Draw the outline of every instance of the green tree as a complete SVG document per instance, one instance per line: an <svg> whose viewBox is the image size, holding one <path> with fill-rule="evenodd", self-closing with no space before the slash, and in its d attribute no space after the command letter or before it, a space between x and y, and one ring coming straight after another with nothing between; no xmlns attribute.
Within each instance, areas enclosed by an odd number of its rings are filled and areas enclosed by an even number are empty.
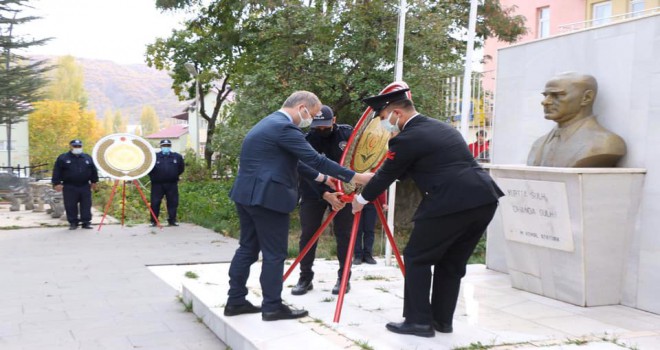
<svg viewBox="0 0 660 350"><path fill-rule="evenodd" d="M112 133L125 133L127 130L127 121L122 115L120 111L116 111L112 119Z"/></svg>
<svg viewBox="0 0 660 350"><path fill-rule="evenodd" d="M160 122L155 110L152 106L143 106L140 119L140 123L142 130L142 134L146 136L154 133L158 131Z"/></svg>
<svg viewBox="0 0 660 350"><path fill-rule="evenodd" d="M103 130L105 135L108 135L113 133L113 127L114 115L112 111L113 110L107 109L104 113L102 123Z"/></svg>
<svg viewBox="0 0 660 350"><path fill-rule="evenodd" d="M30 61L18 53L31 47L45 44L50 39L33 39L13 36L13 27L38 19L38 17L30 16L21 16L22 10L28 6L28 0L0 0L0 55L1 61L4 65L4 69L0 69L0 125L5 124L8 144L7 150L7 165L11 166L12 125L25 119L29 113L33 110L32 103L39 100L41 96L38 90L43 86L44 80L43 75L49 68L44 61Z"/></svg>
<svg viewBox="0 0 660 350"><path fill-rule="evenodd" d="M73 56L63 56L57 59L56 66L53 72L52 77L46 89L46 95L48 99L57 100L78 102L82 109L87 109L88 96L84 86L84 75L82 66L78 64Z"/></svg>

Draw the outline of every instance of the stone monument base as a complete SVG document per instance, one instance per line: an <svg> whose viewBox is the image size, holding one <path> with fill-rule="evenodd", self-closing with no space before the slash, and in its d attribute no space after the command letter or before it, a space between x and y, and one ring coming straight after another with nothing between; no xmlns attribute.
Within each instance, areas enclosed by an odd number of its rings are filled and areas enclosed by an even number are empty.
<svg viewBox="0 0 660 350"><path fill-rule="evenodd" d="M521 165L487 165L494 179L507 195L501 198L499 209L488 229L487 256L487 266L492 269L509 273L513 287L580 306L593 306L619 304L621 299L623 272L640 202L645 169L627 168L565 168L533 167Z"/></svg>

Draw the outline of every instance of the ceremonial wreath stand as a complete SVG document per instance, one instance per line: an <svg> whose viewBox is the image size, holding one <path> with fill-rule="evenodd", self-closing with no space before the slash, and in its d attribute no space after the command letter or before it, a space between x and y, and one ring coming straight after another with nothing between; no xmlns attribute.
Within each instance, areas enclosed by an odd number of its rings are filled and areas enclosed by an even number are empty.
<svg viewBox="0 0 660 350"><path fill-rule="evenodd" d="M340 163L345 167L349 167L357 172L377 170L385 159L389 134L385 135L380 128L378 118L373 119L372 108L368 107L358 122L348 142ZM357 234L361 217L361 212L355 213L339 291L333 322L339 323L345 293L350 273ZM285 281L318 240L332 219L336 216L337 212L333 209L283 276L283 281ZM405 276L405 269L404 264L382 209L382 204L377 198L374 202L379 219L394 253L401 272ZM337 182L336 190L342 193L340 200L345 203L352 203L356 193L350 185ZM404 82L396 82L387 86L380 94L391 92L408 87ZM362 159L373 159L370 164L360 164L358 154L361 156L370 155Z"/></svg>

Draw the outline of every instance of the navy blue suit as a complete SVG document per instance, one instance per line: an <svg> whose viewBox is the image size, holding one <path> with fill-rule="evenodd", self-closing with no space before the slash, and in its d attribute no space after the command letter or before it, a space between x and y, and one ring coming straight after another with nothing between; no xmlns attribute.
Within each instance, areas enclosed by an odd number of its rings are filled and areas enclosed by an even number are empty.
<svg viewBox="0 0 660 350"><path fill-rule="evenodd" d="M262 269L260 279L263 295L262 312L274 312L280 310L282 303L281 297L284 262L287 256L287 249L289 225L289 215L294 209L298 201L298 176L297 163L300 161L324 174L330 175L346 182L350 181L355 173L318 154L306 140L302 131L280 110L259 121L248 133L243 142L239 162L239 170L229 197L236 203L241 228L239 246L232 260L229 271L230 279L227 306L237 306L245 304L247 292L246 284L252 264L258 259L259 251L263 254Z"/></svg>

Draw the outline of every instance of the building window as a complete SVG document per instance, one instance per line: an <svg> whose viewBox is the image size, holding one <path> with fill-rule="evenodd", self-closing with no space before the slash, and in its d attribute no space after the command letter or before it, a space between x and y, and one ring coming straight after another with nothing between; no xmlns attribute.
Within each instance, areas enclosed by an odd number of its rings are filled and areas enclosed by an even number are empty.
<svg viewBox="0 0 660 350"><path fill-rule="evenodd" d="M592 10L592 14L593 24L595 26L603 25L609 23L611 19L612 14L612 10L611 1L604 1L606 2L601 2L593 4Z"/></svg>
<svg viewBox="0 0 660 350"><path fill-rule="evenodd" d="M632 13L632 17L635 17L640 16L645 7L645 1L643 0L631 0L630 3L630 12Z"/></svg>
<svg viewBox="0 0 660 350"><path fill-rule="evenodd" d="M538 8L538 23L537 28L538 38L544 38L550 36L550 8L548 7Z"/></svg>

